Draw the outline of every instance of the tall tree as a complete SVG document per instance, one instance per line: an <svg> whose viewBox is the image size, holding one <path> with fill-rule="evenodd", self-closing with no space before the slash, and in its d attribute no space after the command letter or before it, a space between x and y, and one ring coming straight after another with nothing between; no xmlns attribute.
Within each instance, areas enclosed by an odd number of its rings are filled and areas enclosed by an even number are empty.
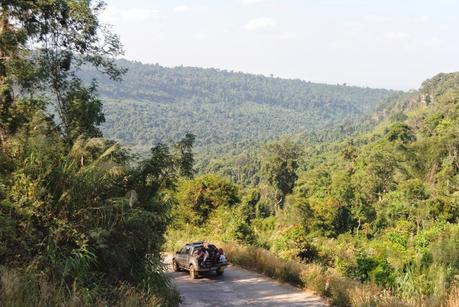
<svg viewBox="0 0 459 307"><path fill-rule="evenodd" d="M185 177L189 178L193 178L195 172L193 168L194 160L192 148L196 137L192 133L187 133L183 139L176 143L175 148L178 153L178 159L180 162L180 174Z"/></svg>
<svg viewBox="0 0 459 307"><path fill-rule="evenodd" d="M287 139L281 141L267 144L263 149L261 170L263 179L269 183L276 191L276 207L282 207L285 199L285 196L291 192L297 179L297 174L296 172L299 164L298 160L300 156L300 149L298 145Z"/></svg>
<svg viewBox="0 0 459 307"><path fill-rule="evenodd" d="M104 6L103 2L80 0L58 0L42 1L20 0L2 1L0 15L0 81L1 129L6 133L18 127L12 124L12 108L24 97L29 97L33 95L32 89L39 88L53 94L52 100L59 117L57 123L62 133L70 143L80 134L99 137L100 133L96 126L104 121L101 104L95 97L95 82L88 88L84 87L77 76L77 71L85 64L93 65L113 79L118 79L123 72L113 64L113 57L122 54L122 49L118 37L108 31L106 27L98 22L98 15ZM25 92L31 95L24 96Z"/></svg>

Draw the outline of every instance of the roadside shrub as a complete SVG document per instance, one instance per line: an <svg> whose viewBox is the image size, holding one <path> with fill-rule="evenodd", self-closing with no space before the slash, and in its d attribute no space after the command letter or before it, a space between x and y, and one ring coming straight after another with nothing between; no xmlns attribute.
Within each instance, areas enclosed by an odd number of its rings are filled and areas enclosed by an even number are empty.
<svg viewBox="0 0 459 307"><path fill-rule="evenodd" d="M394 271L387 261L386 259L378 259L377 264L377 266L370 272L370 276L371 280L377 284L377 285L385 287L387 289L393 288L395 276L394 275Z"/></svg>
<svg viewBox="0 0 459 307"><path fill-rule="evenodd" d="M256 240L255 236L251 228L243 219L238 217L232 220L229 226L229 237L233 240L231 241L235 241L239 243L249 244L253 244L257 241Z"/></svg>
<svg viewBox="0 0 459 307"><path fill-rule="evenodd" d="M318 258L318 252L316 247L312 244L310 242L306 236L303 228L299 225L293 225L283 231L274 238L271 249L274 253L282 258L290 260L296 259L300 259L304 262L311 262Z"/></svg>

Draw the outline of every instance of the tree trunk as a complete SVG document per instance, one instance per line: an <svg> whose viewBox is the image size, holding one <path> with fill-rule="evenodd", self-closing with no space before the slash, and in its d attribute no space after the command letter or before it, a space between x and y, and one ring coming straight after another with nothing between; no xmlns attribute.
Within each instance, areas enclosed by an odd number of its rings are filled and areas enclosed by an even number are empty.
<svg viewBox="0 0 459 307"><path fill-rule="evenodd" d="M283 198L282 195L275 205L275 215L277 215L279 211L283 206L282 207L283 199Z"/></svg>

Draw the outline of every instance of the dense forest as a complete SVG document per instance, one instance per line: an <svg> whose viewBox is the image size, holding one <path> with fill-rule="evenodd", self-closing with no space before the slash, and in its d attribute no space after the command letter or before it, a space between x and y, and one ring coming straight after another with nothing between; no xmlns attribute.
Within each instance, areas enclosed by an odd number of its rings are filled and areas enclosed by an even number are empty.
<svg viewBox="0 0 459 307"><path fill-rule="evenodd" d="M316 144L297 138L284 138L238 153L234 147L200 163L202 175L194 179L181 181L175 194L174 221L168 232L168 244L182 241L184 231L194 240L204 237L252 246L232 254L234 261L289 282L312 288L330 298L337 306L456 306L458 301L456 284L459 269L459 73L438 75L424 82L420 90L393 96L377 113L383 121L371 131L356 134L339 141ZM285 262L277 262L255 247L267 250ZM324 291L325 280L332 280L332 291ZM286 261L302 263L303 267L291 264L285 266Z"/></svg>
<svg viewBox="0 0 459 307"><path fill-rule="evenodd" d="M285 137L302 147L310 150L314 147L314 152L309 155L317 155L329 147L335 148L343 140L352 135L352 143L367 141L356 137L359 133L371 131L378 123L403 121L408 118L407 113L424 107L430 103L429 96L420 91L411 91L409 92L398 92L391 95L386 98L379 103L375 111L371 116L362 118L361 122L355 123L350 123L336 127L332 127L316 132L307 131L300 133L286 135ZM216 146L195 150L197 156L195 168L200 173L217 173L229 178L236 183L246 185L256 185L260 183L261 149L266 142L248 140Z"/></svg>
<svg viewBox="0 0 459 307"><path fill-rule="evenodd" d="M194 136L187 135L174 146L156 145L143 160L136 159L116 142L105 139L98 127L104 120L101 101L97 98L94 85L86 86L76 75L81 65L92 65L114 79L120 79L123 72L110 58L121 54L119 38L108 31L98 22L98 16L103 7L102 3L87 1L24 1L1 1L0 9L0 306L175 306L179 298L164 274L160 254L166 228L170 219L168 202L161 197L163 191L173 189L178 177L191 175L191 148Z"/></svg>
<svg viewBox="0 0 459 307"><path fill-rule="evenodd" d="M185 67L166 68L159 65L151 65L123 60L115 62L128 70L122 83L115 82L106 77L98 75L95 68L84 69L79 75L88 82L94 79L98 82L99 91L104 99L104 110L107 120L102 126L102 131L108 136L125 144L149 146L157 142L176 141L185 133L190 132L197 136L196 143L197 147L226 144L243 141L266 141L286 134L303 133L313 134L325 129L337 129L373 114L383 99L396 92L387 90L364 88L342 85L330 85L313 83L300 80L291 80L212 69ZM371 122L370 118L366 118L367 122Z"/></svg>

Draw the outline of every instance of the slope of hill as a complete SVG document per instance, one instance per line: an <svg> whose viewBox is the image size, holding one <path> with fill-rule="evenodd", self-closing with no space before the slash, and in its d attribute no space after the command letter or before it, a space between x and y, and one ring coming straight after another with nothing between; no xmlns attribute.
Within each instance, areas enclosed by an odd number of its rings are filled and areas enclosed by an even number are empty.
<svg viewBox="0 0 459 307"><path fill-rule="evenodd" d="M344 127L333 127L316 133L288 135L288 138L301 146L309 149L307 156L319 156L323 153L346 151L350 143L354 146L363 146L381 138L389 131L391 123L398 123L405 122L414 128L418 129L422 122L427 121L425 117L429 116L437 123L445 117L447 113L439 102L443 96L450 97L444 94L456 90L459 83L459 73L441 73L425 81L419 90L415 90L408 92L398 92L384 99L372 116L373 126L363 122ZM201 173L216 173L229 178L234 182L245 185L256 185L261 181L259 172L261 159L260 154L263 143L259 142L242 141L233 144L217 146L203 150L197 150L196 168Z"/></svg>
<svg viewBox="0 0 459 307"><path fill-rule="evenodd" d="M364 88L351 86L318 84L299 80L291 80L213 69L205 69L189 67L166 68L158 65L149 65L120 59L117 64L128 69L123 81L118 83L101 76L95 70L87 69L81 75L87 81L95 77L99 85L99 91L105 102L106 123L102 127L106 136L131 144L145 145L177 139L188 131L197 135L197 146L224 144L247 140L261 141L278 137L285 134L312 132L335 128L357 120L374 112L381 101L395 92L389 90Z"/></svg>
<svg viewBox="0 0 459 307"><path fill-rule="evenodd" d="M319 276L329 280L332 290L327 295L339 300L335 305L342 306L377 306L458 306L457 278L459 269L459 73L439 74L424 82L420 90L396 96L388 100L386 107L378 109L382 120L375 128L335 142L315 144L294 143L291 139L268 143L260 149L252 148L239 153L231 146L198 165L203 175L178 185L175 211L178 217L168 233L169 243L184 240L183 233L194 235L193 240L204 235L250 245L231 259L244 259L244 265L254 267L264 272L281 272L283 280L304 281L306 285ZM282 266L292 260L320 266L319 270L295 270L293 266ZM276 262L266 256L265 252L253 247L258 246L268 249L282 259ZM317 283L319 289L323 289L323 283ZM335 278L330 272L339 274Z"/></svg>

